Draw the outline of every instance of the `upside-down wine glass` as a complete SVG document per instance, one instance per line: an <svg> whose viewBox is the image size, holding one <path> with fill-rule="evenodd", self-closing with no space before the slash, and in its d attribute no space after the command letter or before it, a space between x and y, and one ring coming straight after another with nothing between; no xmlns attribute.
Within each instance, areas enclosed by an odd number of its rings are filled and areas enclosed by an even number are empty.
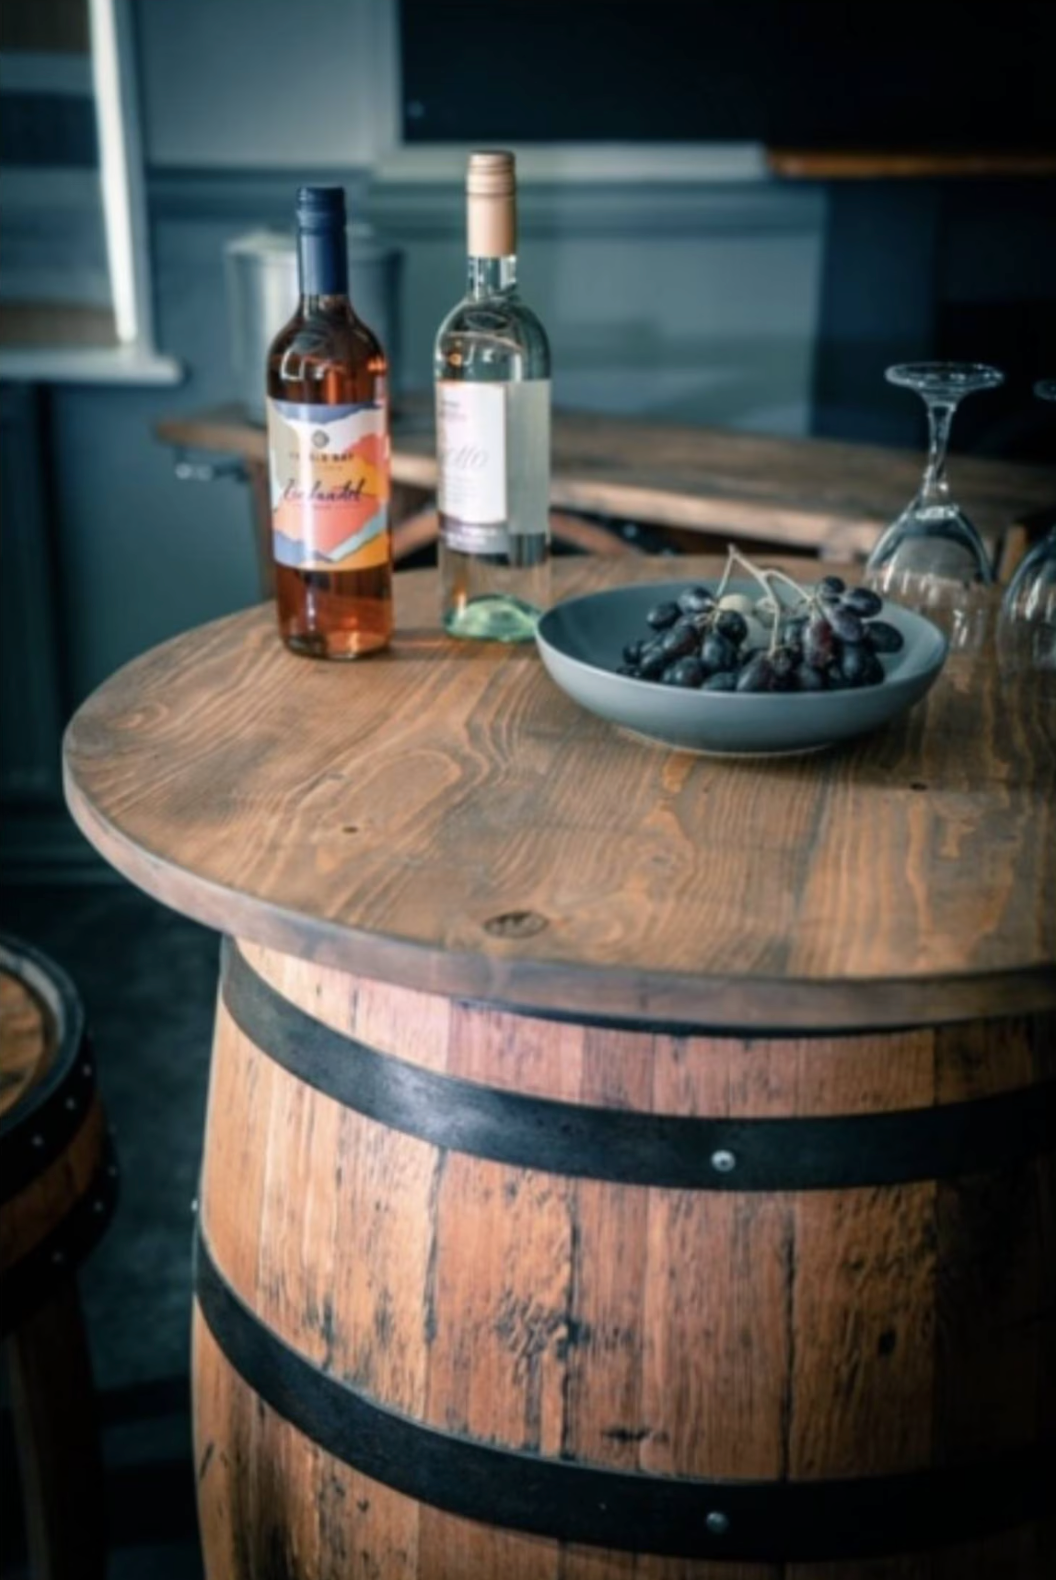
<svg viewBox="0 0 1056 1580"><path fill-rule="evenodd" d="M1031 674L1043 682L1045 690L1056 692L1056 522L1052 523L1046 536L1031 548L1013 574L1002 600L997 633L999 667L1003 676ZM1040 399L1056 402L1056 379L1046 379L1035 384L1034 391Z"/></svg>
<svg viewBox="0 0 1056 1580"><path fill-rule="evenodd" d="M926 402L929 427L929 452L920 491L875 544L866 566L865 581L883 596L923 612L943 627L955 647L974 647L981 639L995 596L993 567L977 530L952 497L946 475L946 458L951 423L960 400L970 393L997 388L1005 380L1002 371L983 364L928 362L894 365L885 371L889 382L916 391Z"/></svg>

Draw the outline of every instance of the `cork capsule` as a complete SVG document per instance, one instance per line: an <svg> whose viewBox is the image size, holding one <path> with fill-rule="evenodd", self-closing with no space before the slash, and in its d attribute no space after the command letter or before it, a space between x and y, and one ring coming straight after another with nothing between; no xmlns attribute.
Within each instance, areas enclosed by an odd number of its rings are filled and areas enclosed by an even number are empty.
<svg viewBox="0 0 1056 1580"><path fill-rule="evenodd" d="M487 257L507 257L516 254L516 210L515 159L512 153L504 151L478 151L470 155L467 171L467 249L470 256Z"/></svg>

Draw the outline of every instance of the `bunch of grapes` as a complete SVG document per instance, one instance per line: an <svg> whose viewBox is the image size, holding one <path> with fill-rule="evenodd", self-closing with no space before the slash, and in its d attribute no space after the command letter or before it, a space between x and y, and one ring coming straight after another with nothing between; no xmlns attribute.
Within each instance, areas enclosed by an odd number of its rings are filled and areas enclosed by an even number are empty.
<svg viewBox="0 0 1056 1580"><path fill-rule="evenodd" d="M654 605L647 614L648 634L625 645L620 674L676 687L727 692L819 692L877 685L886 678L881 655L895 654L905 642L899 629L878 617L884 605L880 596L867 587L848 587L840 577L826 574L814 587L804 587L780 571L758 567L736 549L730 547L725 573L714 591L701 585L686 588L675 600ZM734 565L743 566L764 589L761 598L726 592ZM780 587L792 589L782 597Z"/></svg>

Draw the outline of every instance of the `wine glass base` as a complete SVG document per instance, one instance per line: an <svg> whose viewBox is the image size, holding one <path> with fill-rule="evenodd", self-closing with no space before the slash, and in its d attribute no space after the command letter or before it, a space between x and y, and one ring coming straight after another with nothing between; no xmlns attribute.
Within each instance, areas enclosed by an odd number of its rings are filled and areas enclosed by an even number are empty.
<svg viewBox="0 0 1056 1580"><path fill-rule="evenodd" d="M937 362L922 362L893 365L886 370L885 376L892 384L913 389L928 400L956 402L970 393L999 387L1004 381L1004 374L998 369L986 364Z"/></svg>

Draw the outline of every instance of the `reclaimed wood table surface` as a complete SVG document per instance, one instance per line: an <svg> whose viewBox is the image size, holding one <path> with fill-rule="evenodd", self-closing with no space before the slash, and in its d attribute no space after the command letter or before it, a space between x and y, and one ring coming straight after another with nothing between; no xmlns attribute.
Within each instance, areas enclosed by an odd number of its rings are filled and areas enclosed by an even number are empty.
<svg viewBox="0 0 1056 1580"><path fill-rule="evenodd" d="M495 1576L735 1580L1039 1580L1051 1572L1056 1342L1053 1169L1056 1044L1056 718L1038 691L1003 685L989 652L954 658L920 705L868 739L802 759L720 760L644 745L580 710L548 680L534 649L455 643L439 631L435 573L398 575L393 648L357 665L311 663L282 649L270 607L254 608L181 636L126 666L80 708L65 740L66 797L82 830L117 870L160 900L226 935L200 1199L194 1377L200 1511L209 1580L383 1574L469 1580ZM648 560L555 563L558 596L656 575ZM707 577L715 562L687 559L687 578Z"/></svg>

